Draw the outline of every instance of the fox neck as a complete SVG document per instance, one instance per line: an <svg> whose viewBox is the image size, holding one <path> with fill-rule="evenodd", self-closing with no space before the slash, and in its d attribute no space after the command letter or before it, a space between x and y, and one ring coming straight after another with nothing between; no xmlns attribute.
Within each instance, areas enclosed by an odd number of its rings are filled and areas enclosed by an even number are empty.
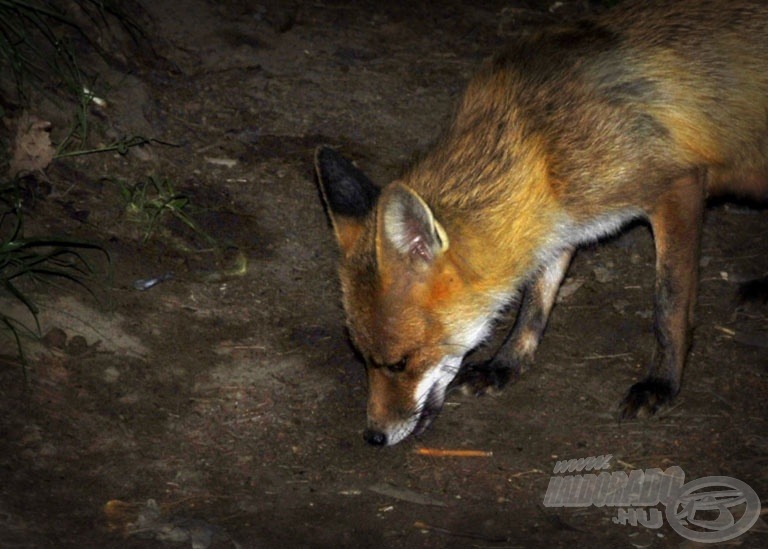
<svg viewBox="0 0 768 549"><path fill-rule="evenodd" d="M451 183L462 179L461 170L455 170L446 188L433 188L439 177L418 177L407 181L433 208L436 218L440 220L451 240L450 258L478 295L488 295L487 308L498 308L499 302L508 300L527 277L544 262L560 243L556 230L564 216L555 191L547 178L544 162L528 161L519 162L527 168L526 174L515 174L513 170L499 174L492 179L477 181L470 191L452 189ZM471 180L473 175L468 173L462 178Z"/></svg>

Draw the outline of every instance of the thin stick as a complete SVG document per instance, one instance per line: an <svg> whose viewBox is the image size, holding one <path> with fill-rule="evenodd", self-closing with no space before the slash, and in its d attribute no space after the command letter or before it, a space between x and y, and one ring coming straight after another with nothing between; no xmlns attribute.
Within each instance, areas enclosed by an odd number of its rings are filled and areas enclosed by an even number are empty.
<svg viewBox="0 0 768 549"><path fill-rule="evenodd" d="M414 450L417 455L437 457L489 457L493 455L493 452L489 451L474 450L454 449L421 448L420 448Z"/></svg>

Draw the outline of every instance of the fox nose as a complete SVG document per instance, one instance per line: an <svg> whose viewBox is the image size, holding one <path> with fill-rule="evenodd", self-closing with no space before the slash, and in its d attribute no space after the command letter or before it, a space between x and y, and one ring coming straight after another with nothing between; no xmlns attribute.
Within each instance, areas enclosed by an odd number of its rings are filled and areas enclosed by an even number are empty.
<svg viewBox="0 0 768 549"><path fill-rule="evenodd" d="M371 429L365 429L363 436L364 440L369 444L373 446L384 446L387 441L387 437L385 433Z"/></svg>

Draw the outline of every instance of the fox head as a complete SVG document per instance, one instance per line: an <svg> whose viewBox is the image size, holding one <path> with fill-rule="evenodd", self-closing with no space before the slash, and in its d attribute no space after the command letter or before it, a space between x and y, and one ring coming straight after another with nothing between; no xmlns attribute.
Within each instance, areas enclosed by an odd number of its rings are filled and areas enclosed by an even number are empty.
<svg viewBox="0 0 768 549"><path fill-rule="evenodd" d="M380 189L358 169L333 149L322 147L316 153L315 164L322 193L342 255L339 269L349 334L366 363L368 392L366 441L375 446L393 445L411 434L423 432L442 407L448 386L458 372L464 355L485 337L490 319L488 314L477 314L484 308L471 298L475 293L468 291L472 276L453 251L449 234L422 197L405 183L397 180Z"/></svg>

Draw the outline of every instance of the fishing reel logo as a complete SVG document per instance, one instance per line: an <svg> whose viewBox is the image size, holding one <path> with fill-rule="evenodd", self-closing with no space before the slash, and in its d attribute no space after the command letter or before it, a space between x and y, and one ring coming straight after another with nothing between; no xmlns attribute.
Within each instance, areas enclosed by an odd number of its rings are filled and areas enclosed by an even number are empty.
<svg viewBox="0 0 768 549"><path fill-rule="evenodd" d="M733 539L748 531L759 518L761 507L759 497L751 487L738 479L722 476L711 476L684 483L685 475L680 467L672 466L664 471L657 469L605 472L610 466L611 454L595 457L558 461L554 469L555 474L580 473L551 477L544 501L545 507L616 507L617 515L612 519L615 524L645 527L658 530L663 524L662 512L655 507L661 504L665 506L664 516L672 529L684 538L701 543L718 543Z"/></svg>

